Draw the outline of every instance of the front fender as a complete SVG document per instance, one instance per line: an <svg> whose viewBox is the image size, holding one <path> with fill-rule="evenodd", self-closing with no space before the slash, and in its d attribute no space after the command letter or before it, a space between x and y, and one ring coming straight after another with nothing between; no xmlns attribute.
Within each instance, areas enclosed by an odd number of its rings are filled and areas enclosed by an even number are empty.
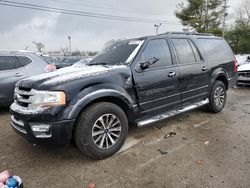
<svg viewBox="0 0 250 188"><path fill-rule="evenodd" d="M95 86L89 87L85 89L74 98L65 112L64 117L67 117L67 119L76 119L81 111L89 104L93 101L94 101L100 98L107 97L115 97L121 100L125 103L129 105L128 106L132 111L137 106L135 101L131 95L123 88L119 86L112 86L106 87L108 86L107 84L104 88L103 85L97 85L99 86Z"/></svg>

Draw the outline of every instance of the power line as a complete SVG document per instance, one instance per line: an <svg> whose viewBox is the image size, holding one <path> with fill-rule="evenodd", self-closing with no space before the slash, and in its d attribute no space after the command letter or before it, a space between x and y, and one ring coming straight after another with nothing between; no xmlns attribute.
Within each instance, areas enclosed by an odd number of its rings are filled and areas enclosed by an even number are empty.
<svg viewBox="0 0 250 188"><path fill-rule="evenodd" d="M120 5L116 3L118 2L114 3L116 4L109 2L111 3L107 3L107 2L106 0L104 5L104 3L100 3L100 1L96 0L98 1L90 0L92 1L80 0L73 0L75 1L83 3L83 2L86 3L90 4L94 5L92 4L97 5L95 4L106 6L104 7L109 6L110 8L110 6L114 7L114 5L116 5L115 8L119 8L132 10L141 11L143 12L154 13L150 10L145 10L137 8L133 8L126 6L125 6L121 4ZM156 13L155 11L154 14L158 14L160 13L158 12ZM165 13L161 13L159 14L164 14ZM70 2L72 2L71 0ZM166 6L165 8L167 8Z"/></svg>
<svg viewBox="0 0 250 188"><path fill-rule="evenodd" d="M16 2L14 1L0 0L0 5L8 6L13 7L23 8L36 10L64 14L79 16L83 16L87 17L98 18L107 19L124 21L139 22L150 23L154 23L159 22L163 24L168 24L179 25L181 24L175 21L154 20L152 20L139 18L129 17L116 16L112 15L100 14L88 12L78 11L66 9L64 9L53 7L43 6L32 4Z"/></svg>
<svg viewBox="0 0 250 188"><path fill-rule="evenodd" d="M109 7L105 6L96 5L96 4L94 5L89 3L83 2L71 2L64 0L51 0L51 1L67 4L73 5L77 5L86 7L102 9L114 10L116 11L127 12L143 14L152 15L156 15L169 16L172 14L167 14L161 13L151 12L143 10L137 9L129 9L116 7L110 6Z"/></svg>

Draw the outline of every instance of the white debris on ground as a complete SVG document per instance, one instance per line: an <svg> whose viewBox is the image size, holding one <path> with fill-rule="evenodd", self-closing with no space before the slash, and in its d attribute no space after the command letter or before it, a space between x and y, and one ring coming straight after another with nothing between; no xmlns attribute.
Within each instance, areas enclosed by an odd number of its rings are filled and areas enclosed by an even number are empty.
<svg viewBox="0 0 250 188"><path fill-rule="evenodd" d="M237 61L239 66L242 65L247 64L245 63L250 63L249 61L247 61L248 56L250 56L250 54L239 54L235 55L235 57Z"/></svg>

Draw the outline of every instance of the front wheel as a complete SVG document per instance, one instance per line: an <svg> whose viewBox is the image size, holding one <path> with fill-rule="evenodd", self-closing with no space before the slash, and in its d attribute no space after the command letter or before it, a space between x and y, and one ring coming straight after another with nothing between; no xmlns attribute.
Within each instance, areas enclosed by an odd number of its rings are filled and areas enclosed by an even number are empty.
<svg viewBox="0 0 250 188"><path fill-rule="evenodd" d="M221 81L216 81L213 86L211 90L211 92L209 98L210 103L208 105L208 109L210 112L217 113L222 111L225 106L227 98L227 92L225 84Z"/></svg>
<svg viewBox="0 0 250 188"><path fill-rule="evenodd" d="M76 123L76 126L74 131L74 135L77 147L81 150L80 151L89 157L95 159L103 159L109 157L115 153L121 148L124 143L128 133L128 122L127 117L123 110L118 106L112 103L105 102L101 102L92 105L82 112Z"/></svg>

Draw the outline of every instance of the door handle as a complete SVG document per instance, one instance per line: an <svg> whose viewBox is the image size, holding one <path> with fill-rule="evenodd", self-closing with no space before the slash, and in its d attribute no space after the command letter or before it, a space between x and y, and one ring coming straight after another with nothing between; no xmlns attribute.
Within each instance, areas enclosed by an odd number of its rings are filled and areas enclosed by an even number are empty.
<svg viewBox="0 0 250 188"><path fill-rule="evenodd" d="M21 73L15 73L15 77L20 77L24 75Z"/></svg>
<svg viewBox="0 0 250 188"><path fill-rule="evenodd" d="M174 72L170 72L168 76L170 78L174 78L176 75L176 73Z"/></svg>
<svg viewBox="0 0 250 188"><path fill-rule="evenodd" d="M204 72L208 70L208 67L204 66L202 69L203 73Z"/></svg>

